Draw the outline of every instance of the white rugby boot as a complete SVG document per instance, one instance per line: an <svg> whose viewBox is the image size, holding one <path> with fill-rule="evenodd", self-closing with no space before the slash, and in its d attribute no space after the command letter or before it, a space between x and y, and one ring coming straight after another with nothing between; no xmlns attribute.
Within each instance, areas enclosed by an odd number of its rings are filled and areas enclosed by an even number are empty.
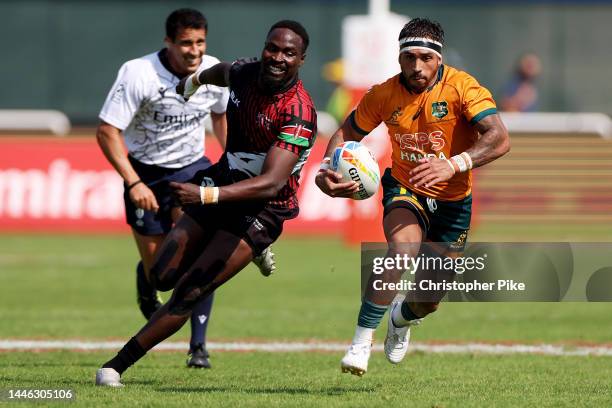
<svg viewBox="0 0 612 408"><path fill-rule="evenodd" d="M393 322L393 313L396 308L401 308L404 298L397 297L392 303L388 313L388 327L386 337L384 343L384 349L385 355L388 361L394 364L400 363L403 359L408 351L410 338L410 327L415 326L421 323L422 319L416 319L411 321L407 326L397 328Z"/></svg>
<svg viewBox="0 0 612 408"><path fill-rule="evenodd" d="M119 373L115 369L111 368L99 368L96 373L96 386L119 387L125 387L120 381L121 377Z"/></svg>
<svg viewBox="0 0 612 408"><path fill-rule="evenodd" d="M341 361L341 369L343 373L349 372L354 375L363 376L367 371L369 358L370 358L372 343L370 342L364 342L360 343L352 343Z"/></svg>
<svg viewBox="0 0 612 408"><path fill-rule="evenodd" d="M274 272L276 268L275 261L275 255L272 251L271 246L269 246L258 256L253 258L252 262L259 268L261 274L266 277L270 276Z"/></svg>

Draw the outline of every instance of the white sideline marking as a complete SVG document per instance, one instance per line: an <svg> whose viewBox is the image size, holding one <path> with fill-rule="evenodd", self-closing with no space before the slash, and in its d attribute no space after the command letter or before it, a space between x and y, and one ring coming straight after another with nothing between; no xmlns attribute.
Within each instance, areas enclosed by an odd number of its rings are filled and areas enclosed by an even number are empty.
<svg viewBox="0 0 612 408"><path fill-rule="evenodd" d="M534 345L520 344L509 345L501 344L471 343L442 344L412 343L411 352L456 354L467 353L498 354L534 354L564 356L612 356L612 346L567 346L547 344L538 344ZM315 351L344 352L349 344L341 343L311 342L271 342L267 343L247 342L209 342L206 347L212 351L235 351L240 352L253 351L276 352L310 352ZM56 350L60 349L77 350L118 350L125 344L120 341L102 341L58 340L0 340L0 350ZM153 350L178 351L186 351L189 346L187 342L168 342L157 345ZM383 351L382 345L375 345L373 351Z"/></svg>

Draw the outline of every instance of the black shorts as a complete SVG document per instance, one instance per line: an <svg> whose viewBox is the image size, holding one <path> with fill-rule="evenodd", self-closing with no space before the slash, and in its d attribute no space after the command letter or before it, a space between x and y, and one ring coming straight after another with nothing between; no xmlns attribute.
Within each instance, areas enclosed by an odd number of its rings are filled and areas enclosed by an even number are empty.
<svg viewBox="0 0 612 408"><path fill-rule="evenodd" d="M210 159L204 157L185 167L173 169L144 164L128 156L130 162L134 169L141 179L154 193L159 205L159 209L157 213L150 212L136 207L129 197L127 186L124 186L124 199L126 214L126 221L135 231L142 235L156 235L165 234L169 232L173 224L171 214L172 208L179 207L172 196L172 192L169 186L169 181L186 182L192 179L197 172L209 168L211 165Z"/></svg>
<svg viewBox="0 0 612 408"><path fill-rule="evenodd" d="M255 257L278 239L282 231L284 221L297 217L299 208L288 208L273 206L263 202L251 201L253 202L241 202L223 203L215 205L189 205L183 207L184 212L198 223L207 233L219 230L224 230L244 240L252 249ZM202 172L198 172L197 176L190 182L209 186L220 186L230 184L227 173L220 170L217 164Z"/></svg>

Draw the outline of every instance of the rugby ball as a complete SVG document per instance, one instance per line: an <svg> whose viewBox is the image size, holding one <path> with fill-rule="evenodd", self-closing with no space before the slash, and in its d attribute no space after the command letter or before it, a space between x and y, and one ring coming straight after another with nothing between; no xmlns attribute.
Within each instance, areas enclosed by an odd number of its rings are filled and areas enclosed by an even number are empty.
<svg viewBox="0 0 612 408"><path fill-rule="evenodd" d="M330 169L342 174L342 181L348 181L353 180L359 184L359 189L351 198L358 200L366 199L372 196L377 192L380 182L380 173L377 161L367 147L355 141L349 141L341 144L335 149L331 159Z"/></svg>

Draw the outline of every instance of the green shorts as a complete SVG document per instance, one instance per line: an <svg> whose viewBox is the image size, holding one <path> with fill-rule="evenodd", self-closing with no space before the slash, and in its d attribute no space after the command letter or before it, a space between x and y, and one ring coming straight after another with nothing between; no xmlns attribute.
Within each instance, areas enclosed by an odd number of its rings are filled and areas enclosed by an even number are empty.
<svg viewBox="0 0 612 408"><path fill-rule="evenodd" d="M416 193L401 185L391 174L391 169L387 168L381 180L383 187L383 195L384 217L395 208L407 208L414 213L428 240L432 242L447 243L452 251L462 251L466 243L471 219L472 195L458 201L439 201Z"/></svg>

